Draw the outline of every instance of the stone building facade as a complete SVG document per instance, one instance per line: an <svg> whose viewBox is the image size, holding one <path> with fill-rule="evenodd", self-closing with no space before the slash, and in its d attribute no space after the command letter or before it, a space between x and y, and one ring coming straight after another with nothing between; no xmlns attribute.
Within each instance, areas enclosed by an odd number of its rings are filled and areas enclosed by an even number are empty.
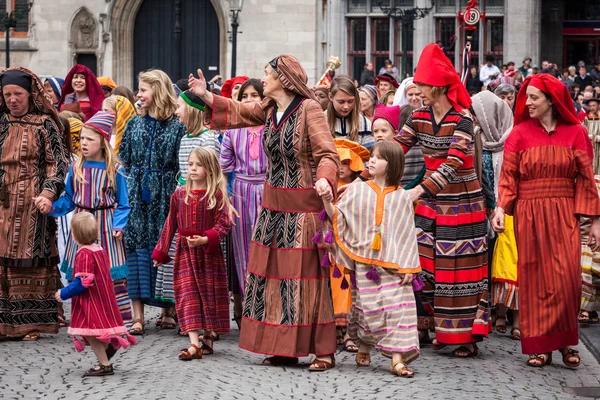
<svg viewBox="0 0 600 400"><path fill-rule="evenodd" d="M28 19L21 21L11 34L11 65L24 65L41 75L65 76L69 69L77 62L90 66L99 75L111 76L117 83L133 87L136 74L141 70L152 67L164 68L175 79L183 77L197 67L203 68L209 77L218 73L228 78L231 66L231 15L227 0L33 0ZM465 7L466 0L435 0L433 7L431 0L245 0L240 15L237 57L237 75L262 76L264 65L279 53L292 53L301 60L313 85L323 72L326 59L331 55L339 56L342 62L339 72L358 76L365 62L374 61L378 69L388 57L397 65L402 65L403 50L407 48L408 66L414 66L422 48L431 41L440 41L458 67L464 34L456 19L457 12ZM473 39L473 63L481 63L485 54L493 54L499 62L515 61L518 66L526 55L538 63L545 58L560 65L572 63L574 59L584 59L589 63L599 56L600 38L600 3L596 0L570 0L568 8L562 0L480 0L480 9L486 12L487 20L481 21ZM407 44L403 47L401 20L387 16L379 5L383 3L397 6L431 8L427 16L411 23ZM0 0L0 8L10 10L26 6L29 0ZM5 66L5 47L0 45L0 65ZM453 46L453 36L458 44Z"/></svg>

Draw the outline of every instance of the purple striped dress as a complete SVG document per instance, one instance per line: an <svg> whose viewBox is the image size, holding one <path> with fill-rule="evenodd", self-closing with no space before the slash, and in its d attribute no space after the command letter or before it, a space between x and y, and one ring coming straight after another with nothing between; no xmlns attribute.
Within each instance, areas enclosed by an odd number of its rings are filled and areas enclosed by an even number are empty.
<svg viewBox="0 0 600 400"><path fill-rule="evenodd" d="M267 167L267 158L263 148L263 136L264 126L259 127L228 130L224 132L220 156L220 163L224 173L235 173L232 190L232 204L240 214L240 218L232 229L235 264L242 296L245 290L250 244L254 227L260 208Z"/></svg>

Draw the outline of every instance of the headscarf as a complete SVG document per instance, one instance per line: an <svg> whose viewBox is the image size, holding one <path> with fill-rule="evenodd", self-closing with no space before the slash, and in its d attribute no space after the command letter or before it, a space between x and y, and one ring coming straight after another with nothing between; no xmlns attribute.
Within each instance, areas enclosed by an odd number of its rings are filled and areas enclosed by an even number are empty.
<svg viewBox="0 0 600 400"><path fill-rule="evenodd" d="M64 79L61 78L49 77L45 79L50 85L56 97L56 98L60 100L62 92L62 88L64 84Z"/></svg>
<svg viewBox="0 0 600 400"><path fill-rule="evenodd" d="M483 132L483 149L493 152L503 151L505 141L513 127L513 116L512 111L508 105L501 99L490 91L484 91L477 94L472 97L472 106L480 126Z"/></svg>
<svg viewBox="0 0 600 400"><path fill-rule="evenodd" d="M371 99L373 104L376 105L378 104L378 97L376 88L372 85L365 85L358 90L364 93Z"/></svg>
<svg viewBox="0 0 600 400"><path fill-rule="evenodd" d="M414 82L432 86L440 86L438 87L448 86L447 98L458 113L464 109L468 109L471 104L471 99L466 89L454 67L439 45L435 43L429 43L423 50L418 62L416 72L414 78Z"/></svg>
<svg viewBox="0 0 600 400"><path fill-rule="evenodd" d="M377 119L383 119L389 122L397 132L399 128L400 112L400 106L393 106L389 107L382 104L378 104L375 110L372 122L374 124Z"/></svg>
<svg viewBox="0 0 600 400"><path fill-rule="evenodd" d="M523 83L509 76L502 76L490 82L487 87L487 90L494 92L500 85L504 84L508 84L514 87L515 88L515 92L518 92L522 84Z"/></svg>
<svg viewBox="0 0 600 400"><path fill-rule="evenodd" d="M115 154L118 154L119 147L128 121L136 115L135 108L127 98L116 94L117 103L116 104L116 114L115 147L114 145Z"/></svg>
<svg viewBox="0 0 600 400"><path fill-rule="evenodd" d="M63 87L62 95L59 101L59 110L64 102L66 97L74 92L72 84L73 76L76 74L82 74L85 76L86 84L86 90L90 103L91 111L86 114L86 119L90 118L95 114L102 109L102 103L105 98L103 90L93 72L87 67L77 63L69 72L65 79L65 83Z"/></svg>
<svg viewBox="0 0 600 400"><path fill-rule="evenodd" d="M49 115L61 132L64 128L59 118L57 111L51 102L49 95L47 94L39 77L29 70L22 67L12 67L4 70L0 74L0 82L2 82L4 75L10 71L19 71L29 76L31 80L31 87L30 94L35 112L41 114ZM10 113L4 101L3 94L0 98L0 111L7 114Z"/></svg>
<svg viewBox="0 0 600 400"><path fill-rule="evenodd" d="M405 105L409 103L407 95L408 90L417 86L414 82L412 77L407 77L409 78L404 79L400 85L399 89L395 92L393 104L395 106L401 106Z"/></svg>
<svg viewBox="0 0 600 400"><path fill-rule="evenodd" d="M238 84L242 84L246 81L250 79L248 76L236 76L236 77L226 80L221 88L221 95L224 97L228 98L232 98L232 88Z"/></svg>
<svg viewBox="0 0 600 400"><path fill-rule="evenodd" d="M270 65L277 74L284 88L303 97L317 101L317 100L314 94L306 85L308 81L308 78L305 71L297 58L291 55L283 54L268 62Z"/></svg>
<svg viewBox="0 0 600 400"><path fill-rule="evenodd" d="M117 86L117 85L110 77L106 77L102 76L104 77L98 77L97 80L99 84L101 87L105 87L111 90L111 91L115 89Z"/></svg>
<svg viewBox="0 0 600 400"><path fill-rule="evenodd" d="M526 78L517 96L515 111L515 126L530 119L529 111L526 105L527 97L527 87L530 85L540 90L551 97L551 101L563 122L570 125L580 124L575 111L575 107L570 95L568 88L559 80L553 76L548 74L537 74Z"/></svg>
<svg viewBox="0 0 600 400"><path fill-rule="evenodd" d="M365 168L365 162L368 162L370 157L370 152L366 148L355 142L345 139L333 139L341 162L346 161L350 161L349 165L349 169L354 172L362 172Z"/></svg>
<svg viewBox="0 0 600 400"><path fill-rule="evenodd" d="M0 86L16 85L23 89L29 93L31 93L31 85L32 87L31 77L26 73L22 71L16 70L9 70L4 73L0 82Z"/></svg>
<svg viewBox="0 0 600 400"><path fill-rule="evenodd" d="M83 122L76 118L68 118L69 124L70 136L71 134L72 152L74 153L78 153L80 148L80 134L83 127Z"/></svg>

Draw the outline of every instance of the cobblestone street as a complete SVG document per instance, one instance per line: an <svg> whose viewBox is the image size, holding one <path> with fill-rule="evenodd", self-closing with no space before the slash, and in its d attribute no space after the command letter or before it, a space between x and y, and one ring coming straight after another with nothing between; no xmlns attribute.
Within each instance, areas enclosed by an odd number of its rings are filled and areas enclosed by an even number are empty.
<svg viewBox="0 0 600 400"><path fill-rule="evenodd" d="M375 354L371 367L359 368L354 364L354 354L343 352L336 355L337 366L334 370L322 373L310 372L306 369L310 359L301 359L301 365L294 367L269 367L260 365L263 357L237 348L239 333L234 324L231 334L222 336L215 346L215 355L184 363L177 359L178 349L186 345L186 339L177 335L175 330L160 330L153 325L159 310L150 307L146 313L147 331L145 337L139 337L138 345L118 353L113 360L116 370L114 376L99 378L82 378L83 372L95 362L91 348L77 354L65 329L58 335L44 336L37 342L0 341L0 398L5 399L323 399L374 399L397 398L428 399L575 399L578 391L596 387L595 394L600 397L600 365L582 343L578 346L583 364L575 371L564 368L558 353L554 352L554 364L542 369L527 367L517 342L495 333L480 346L480 355L472 360L462 360L451 357L451 349L434 352L429 346L422 349L421 357L412 365L417 373L414 379L402 379L389 374L389 360Z"/></svg>

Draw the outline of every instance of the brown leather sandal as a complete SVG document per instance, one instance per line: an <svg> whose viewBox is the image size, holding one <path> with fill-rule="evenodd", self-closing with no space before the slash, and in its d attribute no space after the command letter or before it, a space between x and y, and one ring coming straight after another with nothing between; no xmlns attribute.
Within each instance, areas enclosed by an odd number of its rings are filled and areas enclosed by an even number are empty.
<svg viewBox="0 0 600 400"><path fill-rule="evenodd" d="M474 343L471 345L473 346L473 350L471 350L467 347L463 345L459 347L452 351L452 356L458 358L469 358L474 357L478 355L478 349L477 345ZM462 355L457 354L460 352Z"/></svg>
<svg viewBox="0 0 600 400"><path fill-rule="evenodd" d="M527 365L533 367L539 367L537 368L543 367L552 363L552 353L543 353L539 354L534 354L530 355L528 361L527 360ZM540 361L538 362L535 361Z"/></svg>
<svg viewBox="0 0 600 400"><path fill-rule="evenodd" d="M268 357L264 359L262 363L263 365L276 366L284 366L297 365L298 363L298 358L289 357L277 356L271 356L273 357Z"/></svg>
<svg viewBox="0 0 600 400"><path fill-rule="evenodd" d="M209 335L210 336L205 336L201 348L200 348L203 355L211 355L215 352L213 351L214 341L215 341L213 336ZM210 341L211 345L207 345L206 341Z"/></svg>
<svg viewBox="0 0 600 400"><path fill-rule="evenodd" d="M361 367L365 367L370 365L371 364L371 360L370 353L364 353L360 351L356 353L356 358L355 358L357 366Z"/></svg>
<svg viewBox="0 0 600 400"><path fill-rule="evenodd" d="M331 362L324 360L315 359L311 364L308 369L309 371L314 372L321 372L326 371L335 367L335 359L333 355L330 355L331 359Z"/></svg>
<svg viewBox="0 0 600 400"><path fill-rule="evenodd" d="M194 344L192 344L189 346L195 349L195 351L193 354L187 349L182 350L179 354L178 356L179 360L185 361L189 361L195 359L202 359L203 354L202 353L201 348Z"/></svg>
<svg viewBox="0 0 600 400"><path fill-rule="evenodd" d="M83 376L86 377L91 377L95 376L97 377L101 376L114 375L113 365L111 364L107 366L101 364L96 367L92 368L86 372L85 372Z"/></svg>
<svg viewBox="0 0 600 400"><path fill-rule="evenodd" d="M565 365L570 368L575 368L579 366L581 362L581 360L577 350L570 348L567 348L559 350L562 355L562 360ZM575 358L578 360L574 362L569 360L571 358Z"/></svg>
<svg viewBox="0 0 600 400"><path fill-rule="evenodd" d="M511 338L514 340L521 340L521 333L520 328L515 328L517 327L513 328L512 327L510 334L511 332Z"/></svg>
<svg viewBox="0 0 600 400"><path fill-rule="evenodd" d="M414 371L405 364L403 360L399 360L395 362L392 362L390 370L391 373L395 375L399 376L403 378L413 378L414 376ZM401 368L397 368L400 364Z"/></svg>
<svg viewBox="0 0 600 400"><path fill-rule="evenodd" d="M132 335L139 336L144 334L145 333L145 329L144 320L139 318L135 318L129 333ZM134 326L138 323L141 327L142 328L138 328Z"/></svg>
<svg viewBox="0 0 600 400"><path fill-rule="evenodd" d="M40 338L41 334L39 331L35 331L29 333L24 336L23 335L22 341L36 341Z"/></svg>

